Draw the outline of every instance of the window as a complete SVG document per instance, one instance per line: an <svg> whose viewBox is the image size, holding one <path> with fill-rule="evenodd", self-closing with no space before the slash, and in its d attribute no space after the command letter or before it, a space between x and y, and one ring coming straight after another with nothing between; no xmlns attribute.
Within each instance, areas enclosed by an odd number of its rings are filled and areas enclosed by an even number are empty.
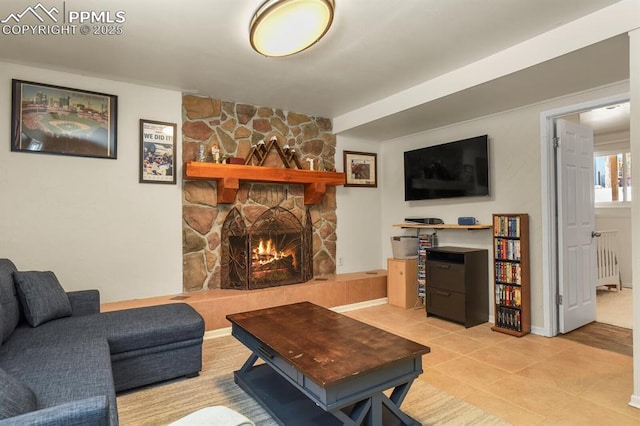
<svg viewBox="0 0 640 426"><path fill-rule="evenodd" d="M594 179L595 203L622 203L631 201L631 152L610 152L608 153L596 153L594 156Z"/></svg>

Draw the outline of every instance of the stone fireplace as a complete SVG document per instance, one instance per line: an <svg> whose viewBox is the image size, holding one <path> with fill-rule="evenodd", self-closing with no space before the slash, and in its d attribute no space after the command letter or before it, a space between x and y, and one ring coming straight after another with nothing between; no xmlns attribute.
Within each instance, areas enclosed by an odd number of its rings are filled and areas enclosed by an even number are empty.
<svg viewBox="0 0 640 426"><path fill-rule="evenodd" d="M241 182L235 201L229 204L218 203L216 182L185 180L183 190L183 290L187 292L209 289L251 289L292 284L335 273L336 233L336 218L335 187L328 187L319 204L305 205L303 184ZM183 97L183 162L194 161L199 146L204 145L207 153L216 144L222 156L245 158L255 144L260 140L269 141L274 135L282 145L286 144L297 152L300 164L307 169L312 161L317 169L335 169L335 136L329 119L280 110L187 95ZM268 155L264 167L285 167L277 155Z"/></svg>

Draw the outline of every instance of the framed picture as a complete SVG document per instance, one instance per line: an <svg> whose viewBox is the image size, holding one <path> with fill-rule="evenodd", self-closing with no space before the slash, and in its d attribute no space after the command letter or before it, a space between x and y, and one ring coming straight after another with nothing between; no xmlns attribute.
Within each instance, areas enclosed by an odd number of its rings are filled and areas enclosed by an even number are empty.
<svg viewBox="0 0 640 426"><path fill-rule="evenodd" d="M348 151L344 151L344 168L346 176L346 184L343 186L362 187L377 187L377 154L371 153Z"/></svg>
<svg viewBox="0 0 640 426"><path fill-rule="evenodd" d="M117 129L117 96L56 86L12 79L12 110L11 151L117 159L117 145L116 141Z"/></svg>
<svg viewBox="0 0 640 426"><path fill-rule="evenodd" d="M176 154L176 137L177 125L173 123L140 119L140 183L153 183L176 184L176 172L175 168Z"/></svg>

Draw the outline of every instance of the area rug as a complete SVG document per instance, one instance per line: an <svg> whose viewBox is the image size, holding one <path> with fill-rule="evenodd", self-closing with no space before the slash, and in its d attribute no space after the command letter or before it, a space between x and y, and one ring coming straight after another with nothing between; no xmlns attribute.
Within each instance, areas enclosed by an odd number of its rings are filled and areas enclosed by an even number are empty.
<svg viewBox="0 0 640 426"><path fill-rule="evenodd" d="M232 336L205 340L203 351L203 370L198 378L181 379L120 394L117 398L118 409L121 425L165 425L201 408L216 405L225 405L253 420L259 426L269 426L277 424L262 407L235 384L233 378L233 371L239 369L249 355L249 351ZM421 380L416 379L401 408L424 425L507 425L504 421L476 407L450 395Z"/></svg>

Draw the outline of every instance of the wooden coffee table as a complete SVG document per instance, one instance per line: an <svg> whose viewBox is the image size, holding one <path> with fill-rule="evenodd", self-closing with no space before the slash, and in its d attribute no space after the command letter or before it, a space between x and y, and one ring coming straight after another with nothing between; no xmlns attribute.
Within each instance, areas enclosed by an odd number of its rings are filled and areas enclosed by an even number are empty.
<svg viewBox="0 0 640 426"><path fill-rule="evenodd" d="M232 334L253 352L241 368L234 373L235 382L256 400L282 425L385 425L396 424L417 425L421 424L399 409L413 382L422 372L422 356L431 350L427 347L308 302L293 304L230 315L226 317L232 324ZM389 397L382 392L392 389ZM255 363L261 358L265 363Z"/></svg>

